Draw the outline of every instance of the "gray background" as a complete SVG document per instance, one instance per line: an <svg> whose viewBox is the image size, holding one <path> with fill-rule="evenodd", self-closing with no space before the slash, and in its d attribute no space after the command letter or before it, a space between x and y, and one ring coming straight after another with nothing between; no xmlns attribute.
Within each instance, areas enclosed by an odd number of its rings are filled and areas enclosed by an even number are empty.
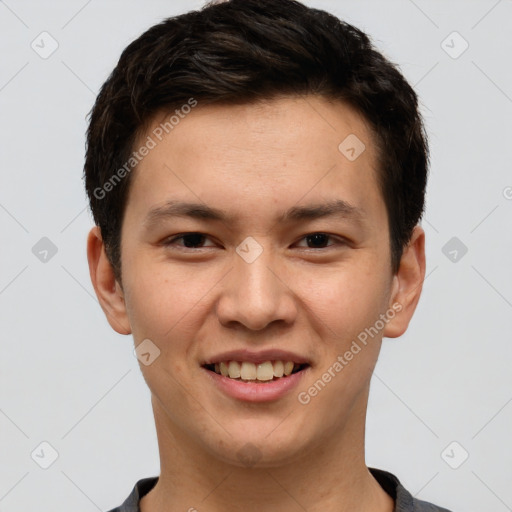
<svg viewBox="0 0 512 512"><path fill-rule="evenodd" d="M123 502L137 479L159 474L159 461L149 393L133 354L132 337L118 335L107 324L90 283L85 251L86 235L92 225L81 180L87 112L124 47L144 30L165 17L201 6L203 1L61 1L9 0L0 3L0 127L1 161L0 215L2 246L0 253L0 311L2 332L0 366L0 512L75 510L81 512L109 509ZM419 94L431 142L432 164L424 226L427 236L427 277L418 309L407 333L399 339L386 339L372 384L367 431L367 464L394 472L414 495L458 511L512 511L512 403L511 359L512 257L512 122L512 1L356 1L312 0L307 4L327 9L369 33L380 50L399 66ZM45 60L30 46L33 40L39 52L51 50L51 38L39 35L45 30L58 42L58 49ZM60 455L46 470L39 466L51 463L51 449L39 443L48 442ZM48 245L47 237L57 249L44 254Z"/></svg>

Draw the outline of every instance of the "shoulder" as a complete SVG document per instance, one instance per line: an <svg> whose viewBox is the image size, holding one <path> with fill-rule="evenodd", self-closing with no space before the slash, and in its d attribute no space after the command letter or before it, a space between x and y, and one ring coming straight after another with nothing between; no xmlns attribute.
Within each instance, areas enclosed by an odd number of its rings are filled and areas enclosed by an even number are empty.
<svg viewBox="0 0 512 512"><path fill-rule="evenodd" d="M414 506L413 511L416 512L452 512L447 509L438 506L431 503L419 500L413 498L413 502Z"/></svg>
<svg viewBox="0 0 512 512"><path fill-rule="evenodd" d="M121 506L112 509L107 512L140 512L140 502L141 498L147 494L156 484L158 480L158 477L150 477L139 480L136 484L133 489Z"/></svg>
<svg viewBox="0 0 512 512"><path fill-rule="evenodd" d="M368 468L371 473L381 486L395 501L395 508L394 512L451 512L449 510L425 501L419 500L413 497L410 492L406 490L396 476L386 471L374 468Z"/></svg>

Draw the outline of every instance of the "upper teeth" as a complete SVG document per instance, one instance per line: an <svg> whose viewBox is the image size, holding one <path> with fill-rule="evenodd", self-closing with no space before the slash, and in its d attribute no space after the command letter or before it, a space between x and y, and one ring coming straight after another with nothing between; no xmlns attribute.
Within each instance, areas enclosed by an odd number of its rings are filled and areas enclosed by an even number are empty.
<svg viewBox="0 0 512 512"><path fill-rule="evenodd" d="M250 380L269 381L276 377L288 376L294 371L295 363L291 361L267 361L259 364L255 364L251 362L226 361L215 364L215 372L224 376L235 379Z"/></svg>

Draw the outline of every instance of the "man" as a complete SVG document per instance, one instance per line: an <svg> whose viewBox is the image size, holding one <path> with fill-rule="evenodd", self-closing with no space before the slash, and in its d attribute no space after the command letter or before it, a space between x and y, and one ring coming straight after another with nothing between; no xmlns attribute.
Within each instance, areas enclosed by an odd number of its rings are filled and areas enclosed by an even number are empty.
<svg viewBox="0 0 512 512"><path fill-rule="evenodd" d="M230 511L391 512L446 510L413 498L394 475L366 466L364 450L365 419L371 377L383 339L404 334L420 297L425 271L424 231L418 224L423 212L428 163L427 140L414 92L396 68L374 49L364 33L324 12L287 0L231 0L167 20L151 28L127 47L100 93L91 114L85 168L85 182L96 224L87 238L90 275L99 300L113 330L133 336L143 376L151 391L161 462L161 476L141 479L118 512Z"/></svg>

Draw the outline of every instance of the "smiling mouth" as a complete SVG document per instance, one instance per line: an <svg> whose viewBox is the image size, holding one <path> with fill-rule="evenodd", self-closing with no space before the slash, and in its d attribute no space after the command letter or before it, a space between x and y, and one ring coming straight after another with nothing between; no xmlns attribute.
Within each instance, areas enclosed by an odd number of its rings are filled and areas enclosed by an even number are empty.
<svg viewBox="0 0 512 512"><path fill-rule="evenodd" d="M208 370L229 379L247 382L259 382L264 383L282 379L299 372L309 367L309 364L299 364L292 361L267 361L257 364L251 362L227 361L213 364L206 364L202 366Z"/></svg>

